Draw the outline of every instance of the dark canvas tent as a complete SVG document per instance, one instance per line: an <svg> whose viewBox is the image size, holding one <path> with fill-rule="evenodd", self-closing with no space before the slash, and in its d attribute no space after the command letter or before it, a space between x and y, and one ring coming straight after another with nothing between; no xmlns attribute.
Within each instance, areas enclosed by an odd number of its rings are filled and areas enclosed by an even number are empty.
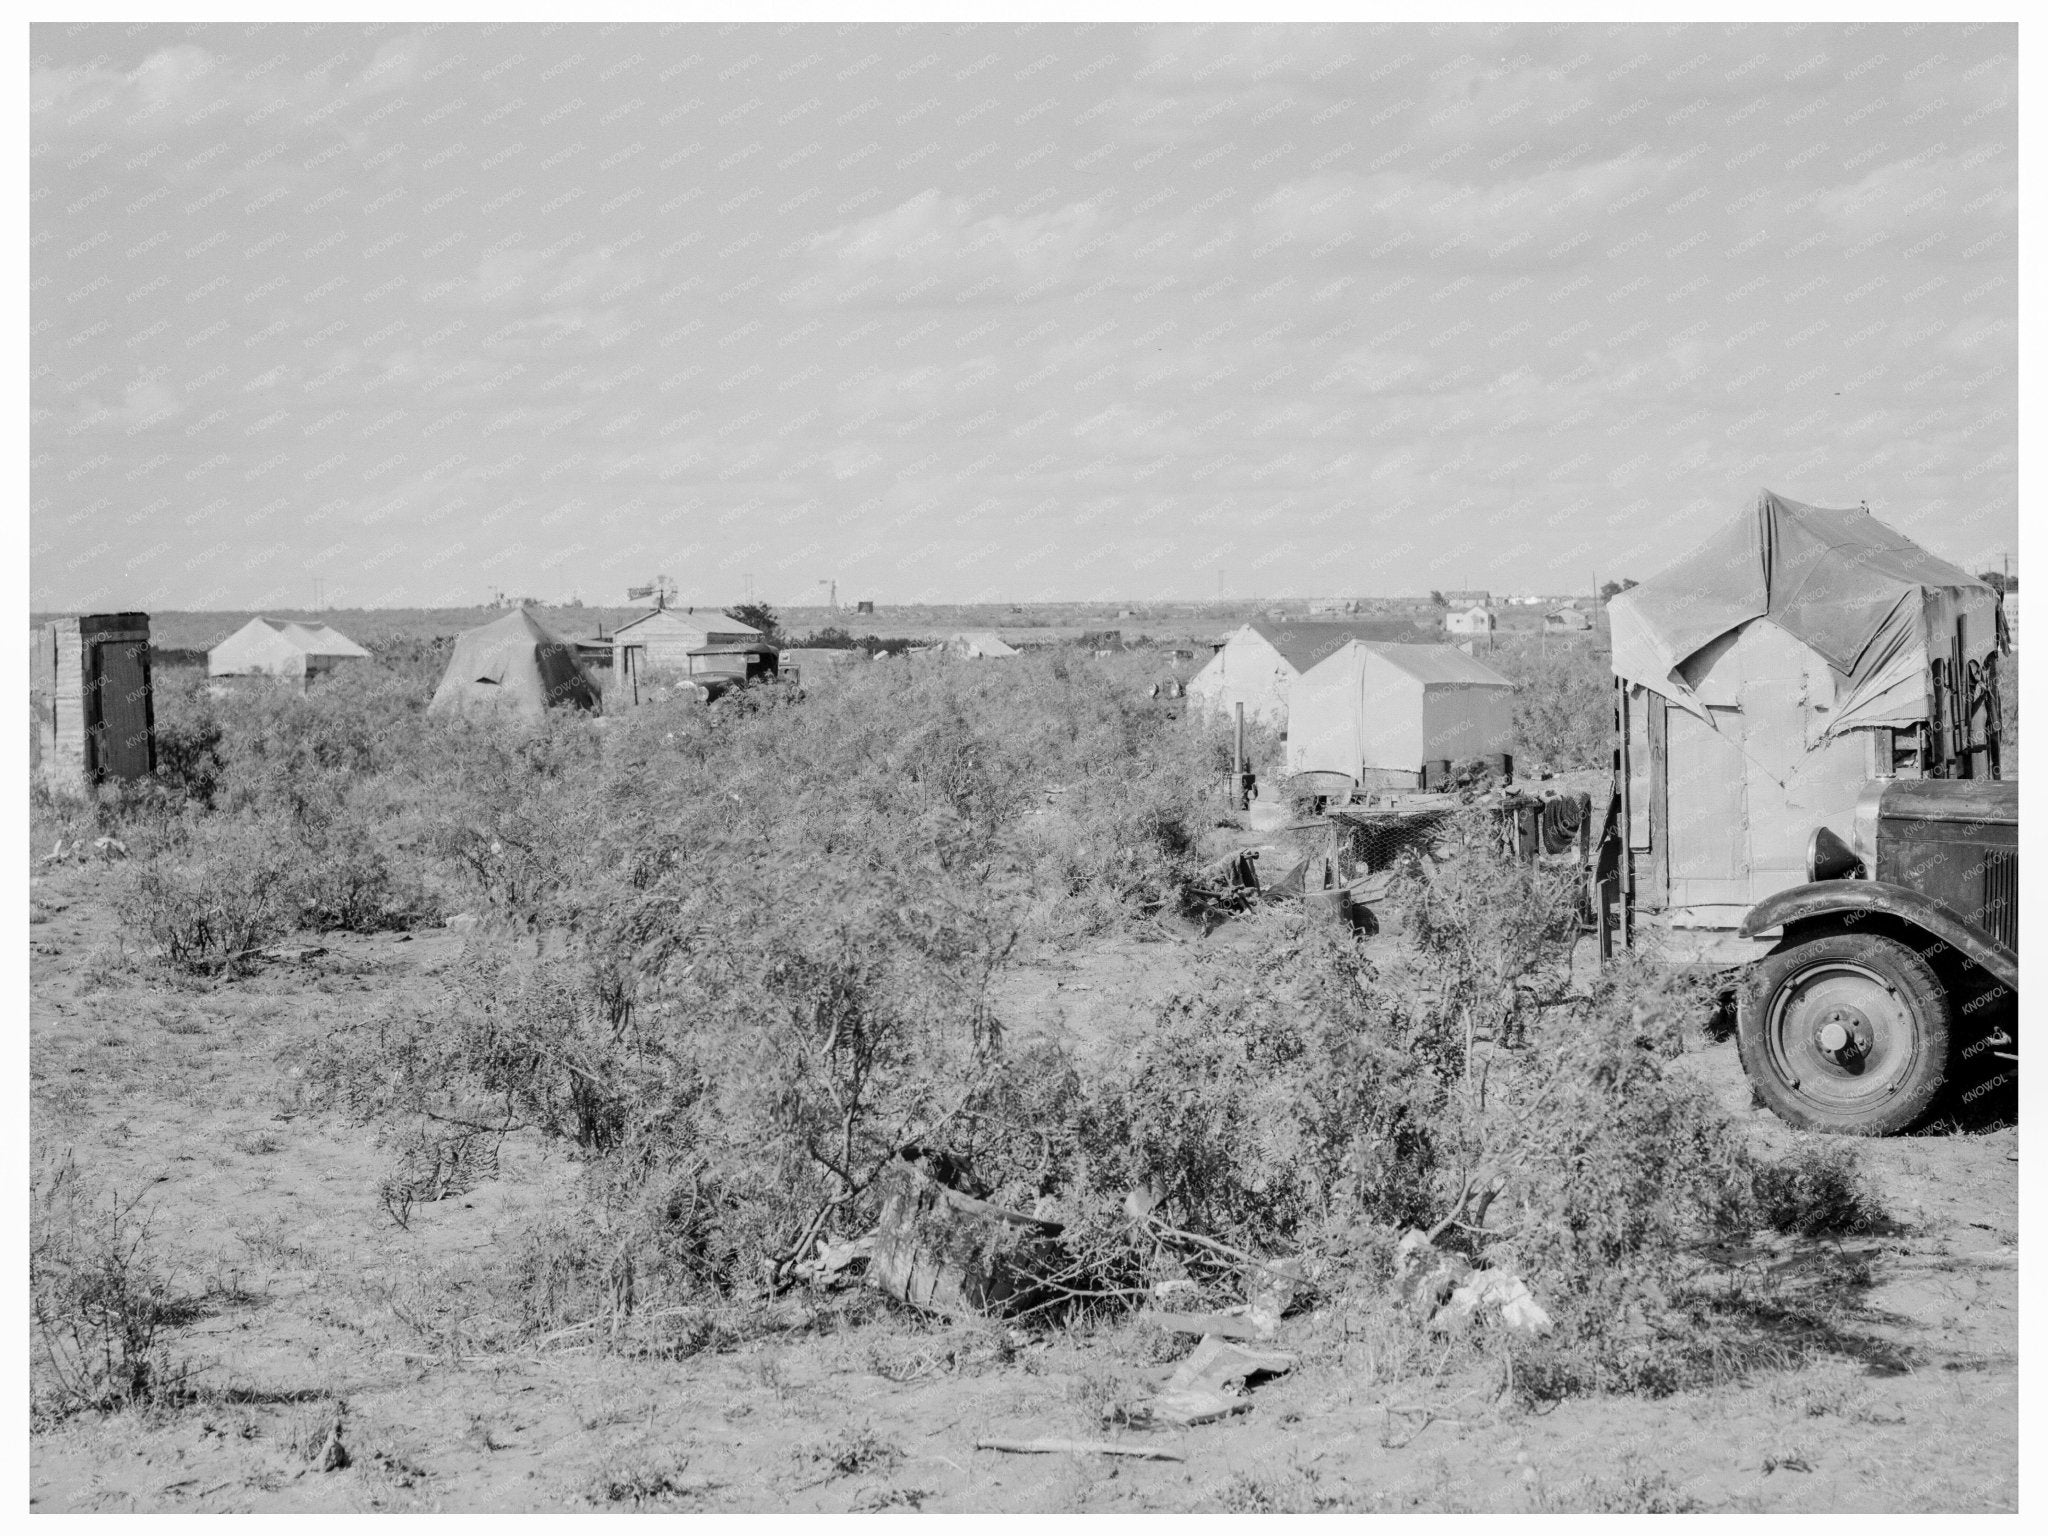
<svg viewBox="0 0 2048 1536"><path fill-rule="evenodd" d="M1862 509L1827 509L1797 503L1764 489L1751 509L1665 571L1614 597L1609 604L1614 674L1651 689L1695 715L1706 716L1696 688L1724 645L1750 621L1764 617L1822 658L1834 679L1828 736L1857 726L1910 724L1926 718L1926 681L1930 656L1947 657L1960 631L1965 662L1980 662L1995 649L1997 596L1987 585L1888 528Z"/></svg>
<svg viewBox="0 0 2048 1536"><path fill-rule="evenodd" d="M579 663L574 645L556 635L523 607L459 636L446 672L433 697L430 708L459 710L507 708L537 719L551 706L569 706L589 710L598 709L599 692Z"/></svg>
<svg viewBox="0 0 2048 1536"><path fill-rule="evenodd" d="M1662 573L1611 599L1612 665L1626 728L1623 816L1636 907L1665 914L1672 928L1732 930L1753 903L1803 880L1807 839L1820 826L1851 842L1857 802L1869 779L1949 771L1958 747L1983 737L1998 647L1997 596L1989 587L1856 509L1818 509L1763 490L1748 510ZM1948 679L1968 679L1965 692L1943 691Z"/></svg>

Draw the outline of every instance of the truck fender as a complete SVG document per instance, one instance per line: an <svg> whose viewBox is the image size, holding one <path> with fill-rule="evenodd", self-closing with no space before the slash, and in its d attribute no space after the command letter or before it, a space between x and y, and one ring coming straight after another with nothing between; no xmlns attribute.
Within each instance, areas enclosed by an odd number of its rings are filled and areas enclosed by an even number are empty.
<svg viewBox="0 0 2048 1536"><path fill-rule="evenodd" d="M1862 880L1831 880L1798 885L1770 896L1751 909L1740 927L1742 937L1755 939L1771 928L1839 914L1874 913L1905 920L1943 941L2016 993L2018 989L2018 958L2009 949L1936 900L1914 890L1885 882Z"/></svg>

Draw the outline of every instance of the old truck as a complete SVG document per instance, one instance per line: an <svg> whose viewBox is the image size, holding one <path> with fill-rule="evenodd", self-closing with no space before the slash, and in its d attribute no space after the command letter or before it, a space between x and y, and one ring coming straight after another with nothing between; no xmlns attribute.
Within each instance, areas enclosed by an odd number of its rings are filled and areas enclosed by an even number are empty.
<svg viewBox="0 0 2048 1536"><path fill-rule="evenodd" d="M1857 1134L1893 1133L1921 1122L1940 1105L1983 1096L2015 1070L2017 1015L2017 785L2002 775L1999 660L2009 652L1997 591L1873 519L1865 509L1814 508L1762 491L1751 509L1667 570L1610 601L1615 699L1615 783L1593 881L1603 955L1617 944L1645 948L1674 963L1712 968L1728 979L1743 1064L1762 1103L1800 1127Z"/></svg>
<svg viewBox="0 0 2048 1536"><path fill-rule="evenodd" d="M1816 1130L1876 1135L1909 1129L1934 1110L1958 1063L1981 1057L1971 1093L1995 1085L2002 1069L1982 1070L1996 1062L2017 1062L2016 1041L2008 1029L2018 996L2018 787L2015 781L1957 779L1873 781L1859 800L1852 841L1847 844L1823 827L1809 836L1806 882L1769 896L1749 911L1739 932L1746 939L1782 935L1745 977L1737 1017L1743 1065L1761 1099L1789 1123Z"/></svg>

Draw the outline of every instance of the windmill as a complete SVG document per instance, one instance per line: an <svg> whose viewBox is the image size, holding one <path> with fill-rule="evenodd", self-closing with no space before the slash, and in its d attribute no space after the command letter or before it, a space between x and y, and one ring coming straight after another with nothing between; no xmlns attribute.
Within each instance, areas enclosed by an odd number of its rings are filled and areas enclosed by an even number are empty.
<svg viewBox="0 0 2048 1536"><path fill-rule="evenodd" d="M629 602L652 599L658 609L664 609L675 602L678 589L673 579L666 575L656 575L650 583L628 587L626 595Z"/></svg>

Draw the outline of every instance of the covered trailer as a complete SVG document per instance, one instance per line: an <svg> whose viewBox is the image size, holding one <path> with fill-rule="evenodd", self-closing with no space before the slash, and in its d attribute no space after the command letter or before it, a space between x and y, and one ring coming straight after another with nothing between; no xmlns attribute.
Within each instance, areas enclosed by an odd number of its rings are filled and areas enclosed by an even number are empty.
<svg viewBox="0 0 2048 1536"><path fill-rule="evenodd" d="M1866 783L1887 778L1997 778L1998 668L2002 636L1996 592L1880 523L1865 510L1814 508L1762 490L1753 506L1667 570L1610 600L1618 768L1598 907L1629 939L1638 916L1657 925L1672 955L1739 961L1756 953L1735 934L1756 903L1808 880L1809 846L1820 829L1847 844Z"/></svg>
<svg viewBox="0 0 2048 1536"><path fill-rule="evenodd" d="M1505 753L1512 738L1514 683L1472 656L1452 646L1349 641L1295 678L1288 693L1287 771L1340 773L1363 785L1398 789L1419 787L1427 762L1454 762Z"/></svg>

